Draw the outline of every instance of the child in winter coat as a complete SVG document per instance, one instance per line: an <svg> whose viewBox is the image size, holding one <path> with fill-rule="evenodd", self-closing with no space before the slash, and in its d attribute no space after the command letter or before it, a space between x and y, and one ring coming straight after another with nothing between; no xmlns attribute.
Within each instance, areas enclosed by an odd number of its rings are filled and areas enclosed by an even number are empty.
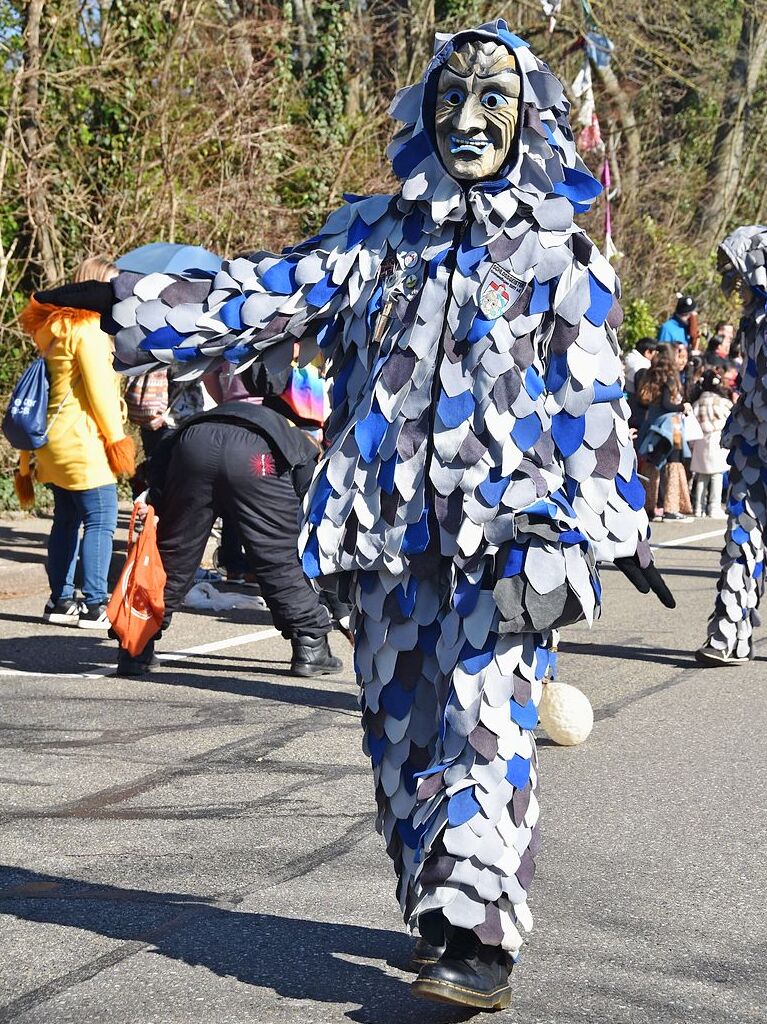
<svg viewBox="0 0 767 1024"><path fill-rule="evenodd" d="M691 470L695 475L693 490L694 516L699 517L706 515L717 520L727 518L722 509L723 476L728 467L726 450L721 447L721 433L733 406L722 378L716 367L705 370L701 380L701 394L694 404L693 410L703 432L703 438L692 442Z"/></svg>

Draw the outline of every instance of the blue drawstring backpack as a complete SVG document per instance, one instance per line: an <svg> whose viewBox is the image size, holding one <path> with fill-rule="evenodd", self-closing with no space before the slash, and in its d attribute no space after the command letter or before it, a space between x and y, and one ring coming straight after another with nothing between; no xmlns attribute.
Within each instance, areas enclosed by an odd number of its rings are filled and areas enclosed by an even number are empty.
<svg viewBox="0 0 767 1024"><path fill-rule="evenodd" d="M8 441L14 448L22 450L35 450L47 444L48 419L49 383L45 359L40 356L25 370L15 386L2 422L2 431Z"/></svg>
<svg viewBox="0 0 767 1024"><path fill-rule="evenodd" d="M41 356L34 361L24 372L15 386L2 422L2 431L11 446L22 451L31 451L43 447L48 441L48 431L59 414L64 404L72 393L71 387L48 422L48 409L50 386L45 358Z"/></svg>

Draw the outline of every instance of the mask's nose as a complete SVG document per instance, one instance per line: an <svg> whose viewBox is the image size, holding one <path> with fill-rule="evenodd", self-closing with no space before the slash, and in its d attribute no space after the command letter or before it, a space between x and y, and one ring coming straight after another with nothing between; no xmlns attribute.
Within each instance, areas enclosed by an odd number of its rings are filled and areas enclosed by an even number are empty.
<svg viewBox="0 0 767 1024"><path fill-rule="evenodd" d="M484 110L478 97L471 92L457 110L453 118L453 126L457 131L468 133L473 131L482 132L486 127L486 120Z"/></svg>

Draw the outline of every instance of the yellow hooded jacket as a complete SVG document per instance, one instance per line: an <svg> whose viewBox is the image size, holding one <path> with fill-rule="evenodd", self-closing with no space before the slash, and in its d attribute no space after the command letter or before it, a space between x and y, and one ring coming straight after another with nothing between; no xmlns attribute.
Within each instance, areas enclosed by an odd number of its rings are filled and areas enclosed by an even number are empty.
<svg viewBox="0 0 767 1024"><path fill-rule="evenodd" d="M32 298L20 316L21 326L33 339L40 353L45 357L50 379L48 443L35 452L37 480L77 492L114 483L118 474L133 475L136 447L124 430L124 405L121 401L119 379L112 366L112 345L110 337L100 330L98 314L88 311L44 305ZM21 505L29 505L32 494L29 452L21 456L17 487Z"/></svg>

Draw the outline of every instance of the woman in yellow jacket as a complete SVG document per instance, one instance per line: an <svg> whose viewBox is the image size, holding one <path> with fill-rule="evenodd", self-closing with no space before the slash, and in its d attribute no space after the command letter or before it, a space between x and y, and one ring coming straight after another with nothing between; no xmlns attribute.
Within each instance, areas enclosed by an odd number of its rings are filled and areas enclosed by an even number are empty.
<svg viewBox="0 0 767 1024"><path fill-rule="evenodd" d="M36 451L36 479L51 486L54 497L54 513L48 548L47 570L51 593L42 618L52 623L99 629L110 628L105 612L108 597L107 580L117 519L117 475L134 473L135 451L133 441L125 433L119 379L112 366L112 339L100 330L98 313L41 304L32 299L21 315L21 322L46 360L50 381L48 443ZM97 256L82 262L74 280L109 280L118 272L108 261ZM22 506L34 501L29 453L23 453L16 486ZM81 562L84 605L75 599L75 573L79 553Z"/></svg>

